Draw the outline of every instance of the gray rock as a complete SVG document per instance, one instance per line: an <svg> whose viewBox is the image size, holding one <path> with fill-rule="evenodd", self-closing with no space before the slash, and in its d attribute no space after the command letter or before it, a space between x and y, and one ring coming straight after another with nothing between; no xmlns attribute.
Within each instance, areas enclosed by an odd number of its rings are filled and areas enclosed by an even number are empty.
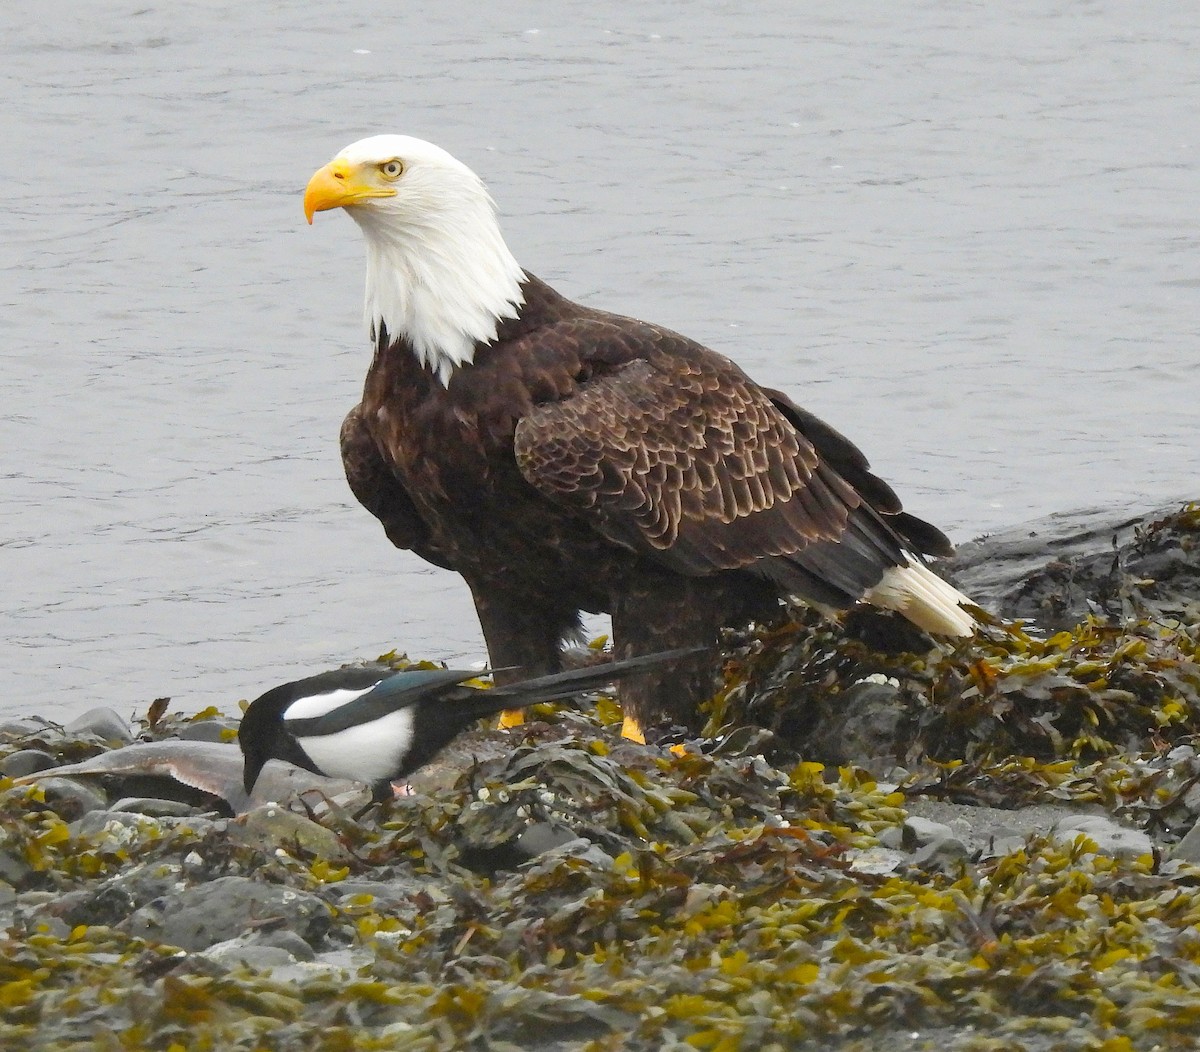
<svg viewBox="0 0 1200 1052"><path fill-rule="evenodd" d="M370 789L362 783L345 779L327 778L279 760L269 760L261 771L253 793L248 800L243 796L240 803L227 796L239 812L261 804L283 802L302 795L317 809L323 797L333 800L349 800L357 794L364 807L370 800ZM241 772L239 767L238 776L240 782ZM236 750L237 746L227 746ZM192 747L199 747L199 742Z"/></svg>
<svg viewBox="0 0 1200 1052"><path fill-rule="evenodd" d="M137 834L124 832L128 830L143 830L149 835L164 835L177 829L189 830L197 834L203 834L216 826L220 820L201 814L176 815L172 814L155 815L131 810L101 810L90 812L70 824L73 834L95 840L108 836L121 843L126 843L135 838Z"/></svg>
<svg viewBox="0 0 1200 1052"><path fill-rule="evenodd" d="M1184 808L1193 814L1200 810L1200 783L1192 785L1183 795L1182 802Z"/></svg>
<svg viewBox="0 0 1200 1052"><path fill-rule="evenodd" d="M1200 864L1200 821L1187 832L1171 851L1172 860Z"/></svg>
<svg viewBox="0 0 1200 1052"><path fill-rule="evenodd" d="M1120 584L1141 586L1145 579L1158 579L1162 584L1145 588L1145 594L1172 607L1187 603L1196 593L1197 564L1167 531L1141 545L1134 543L1140 528L1176 513L1184 502L1180 500L1148 512L1138 507L1115 508L1110 505L1059 513L959 546L954 557L941 565L958 586L985 608L1004 617L1031 620L1046 631L1070 628L1091 612L1105 613L1095 597L1110 594L1107 612L1120 616ZM1121 566L1114 576L1115 556L1119 553Z"/></svg>
<svg viewBox="0 0 1200 1052"><path fill-rule="evenodd" d="M202 951L202 957L228 968L243 966L260 971L265 971L284 965L293 964L298 959L286 947L268 944L252 934L235 937L215 944ZM308 960L316 956L303 940L298 940L308 951Z"/></svg>
<svg viewBox="0 0 1200 1052"><path fill-rule="evenodd" d="M971 853L978 852L985 858L1006 854L1021 847L1030 835L1047 835L1056 822L1079 815L1080 811L1057 804L1044 804L1024 807L1014 810L925 799L918 797L907 800L904 806L911 816L920 816L949 827L954 836L965 844Z"/></svg>
<svg viewBox="0 0 1200 1052"><path fill-rule="evenodd" d="M12 753L0 760L0 774L13 778L18 778L39 771L51 769L59 765L57 759L48 753L37 749L24 749Z"/></svg>
<svg viewBox="0 0 1200 1052"><path fill-rule="evenodd" d="M918 849L912 856L912 864L923 870L935 872L952 872L969 856L968 847L956 837L948 836L933 840Z"/></svg>
<svg viewBox="0 0 1200 1052"><path fill-rule="evenodd" d="M156 899L132 913L119 927L131 935L191 951L199 951L238 936L250 929L275 924L289 930L314 947L321 942L331 926L331 913L324 901L315 895L278 886L260 883L246 877L230 875Z"/></svg>
<svg viewBox="0 0 1200 1052"><path fill-rule="evenodd" d="M298 851L329 861L350 861L353 856L333 831L303 816L287 810L280 805L266 804L247 812L229 823L230 840L261 848L279 847L291 853Z"/></svg>
<svg viewBox="0 0 1200 1052"><path fill-rule="evenodd" d="M582 863L586 866L603 871L609 871L613 865L613 856L608 853L598 844L586 838L577 837L538 856L529 863L529 873L534 874L543 869L549 870L560 864L563 859L570 858Z"/></svg>
<svg viewBox="0 0 1200 1052"><path fill-rule="evenodd" d="M373 956L362 952L340 949L320 953L311 961L300 961L273 967L270 976L271 982L279 984L288 984L299 987L315 980L344 983L346 975L353 972L364 974L363 969L369 969ZM402 1043L388 1042L387 1037L389 1027L375 1032L379 1035L380 1047L389 1049L411 1047ZM277 1039L286 1032L286 1028L272 1030L272 1037ZM301 1047L307 1048L312 1043L301 1037ZM544 1052L553 1052L547 1045Z"/></svg>
<svg viewBox="0 0 1200 1052"><path fill-rule="evenodd" d="M903 824L889 827L880 831L878 835L878 839L881 846L889 850L893 851L901 848L903 842L904 828Z"/></svg>
<svg viewBox="0 0 1200 1052"><path fill-rule="evenodd" d="M142 816L132 812L115 812L105 809L88 812L71 823L71 830L74 835L90 838L98 837L115 826L136 829L139 825Z"/></svg>
<svg viewBox="0 0 1200 1052"><path fill-rule="evenodd" d="M956 835L955 829L946 823L911 814L902 824L882 831L879 836L880 846L855 856L852 865L857 871L879 873L892 872L905 863L930 871L949 872L970 855L971 851L966 842Z"/></svg>
<svg viewBox="0 0 1200 1052"><path fill-rule="evenodd" d="M0 880L15 887L20 887L34 871L22 856L7 848L0 847Z"/></svg>
<svg viewBox="0 0 1200 1052"><path fill-rule="evenodd" d="M516 843L517 850L531 858L573 842L582 841L580 845L581 849L591 842L579 837L578 833L566 826L558 823L544 822L536 822L530 824L518 837Z"/></svg>
<svg viewBox="0 0 1200 1052"><path fill-rule="evenodd" d="M837 695L812 732L806 747L806 754L819 758L827 764L855 764L872 769L889 769L895 764L898 741L902 738L904 711L898 688L891 683L863 680Z"/></svg>
<svg viewBox="0 0 1200 1052"><path fill-rule="evenodd" d="M76 736L84 734L91 734L107 742L131 743L134 738L129 722L109 707L98 707L89 710L64 726L64 732L69 736Z"/></svg>
<svg viewBox="0 0 1200 1052"><path fill-rule="evenodd" d="M329 886L328 891L342 900L368 894L372 898L371 906L374 911L385 913L411 909L412 897L421 894L438 905L447 899L443 890L435 883L413 877L397 876L387 880L372 880L352 877Z"/></svg>
<svg viewBox="0 0 1200 1052"><path fill-rule="evenodd" d="M228 732L236 732L240 721L229 717L213 717L215 718L194 721L183 726L178 735L181 740L225 743L231 740L228 736Z"/></svg>
<svg viewBox="0 0 1200 1052"><path fill-rule="evenodd" d="M38 720L31 718L14 718L0 719L0 737L14 739L30 736L44 730L50 725L44 720Z"/></svg>
<svg viewBox="0 0 1200 1052"><path fill-rule="evenodd" d="M326 784L325 788L314 786L297 789L294 799L302 802L305 813L319 821L329 814L358 815L369 809L373 804L371 787L365 784L333 779L322 779ZM259 798L257 791L249 798L248 805L257 805L276 802Z"/></svg>
<svg viewBox="0 0 1200 1052"><path fill-rule="evenodd" d="M21 896L13 913L14 921L23 928L32 928L36 926L39 936L46 935L54 939L63 940L68 939L73 927L58 917L47 913L44 909L39 911L26 908L29 904L26 896Z"/></svg>
<svg viewBox="0 0 1200 1052"><path fill-rule="evenodd" d="M1051 832L1052 839L1059 844L1071 844L1081 833L1096 843L1098 851L1102 854L1125 858L1133 858L1152 853L1154 845L1149 836L1142 831L1122 826L1106 815L1084 814L1065 818L1056 823Z"/></svg>
<svg viewBox="0 0 1200 1052"><path fill-rule="evenodd" d="M68 893L56 906L64 921L73 927L77 925L98 925L113 926L125 920L137 907L138 903L132 891L118 882L110 881L93 890Z"/></svg>
<svg viewBox="0 0 1200 1052"><path fill-rule="evenodd" d="M70 927L81 925L101 925L114 926L125 920L138 908L151 901L174 892L177 885L177 878L173 867L146 867L136 866L95 885L86 886L77 890L57 893L41 907L41 914L59 918Z"/></svg>
<svg viewBox="0 0 1200 1052"><path fill-rule="evenodd" d="M955 838L953 829L948 825L923 817L910 815L901 825L901 846L910 851L925 847L936 842Z"/></svg>
<svg viewBox="0 0 1200 1052"><path fill-rule="evenodd" d="M278 948L286 951L294 961L312 961L316 959L316 954L312 947L299 936L292 932L284 929L259 934L255 937L262 946Z"/></svg>
<svg viewBox="0 0 1200 1052"><path fill-rule="evenodd" d="M20 897L21 906L36 909L57 902L61 896L59 892L42 890L36 890L23 893Z"/></svg>
<svg viewBox="0 0 1200 1052"><path fill-rule="evenodd" d="M91 811L105 810L108 805L107 796L99 787L69 778L47 777L38 781L48 807L66 821L72 821Z"/></svg>
<svg viewBox="0 0 1200 1052"><path fill-rule="evenodd" d="M891 847L881 845L853 851L848 854L851 869L857 872L876 874L885 874L895 872L911 860L908 855ZM897 834L896 841L899 841L899 827L895 827Z"/></svg>
<svg viewBox="0 0 1200 1052"><path fill-rule="evenodd" d="M183 802L150 797L124 797L110 806L109 813L130 812L156 818L167 817L189 817L201 814L200 809Z"/></svg>

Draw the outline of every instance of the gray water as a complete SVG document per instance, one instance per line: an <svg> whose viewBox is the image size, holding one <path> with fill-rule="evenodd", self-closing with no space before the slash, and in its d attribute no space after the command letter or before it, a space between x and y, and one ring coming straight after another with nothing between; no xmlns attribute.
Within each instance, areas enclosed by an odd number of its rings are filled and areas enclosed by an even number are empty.
<svg viewBox="0 0 1200 1052"><path fill-rule="evenodd" d="M116 2L38 4L36 25L11 3L0 13L0 148L5 176L0 226L1 574L0 711L69 716L101 703L131 714L162 694L183 710L234 703L288 678L396 648L415 656L475 662L485 655L465 586L393 548L344 486L335 436L370 360L361 320L363 253L357 228L337 212L305 226L299 197L310 173L350 140L382 130L416 134L444 145L488 180L518 260L572 297L672 326L728 354L853 436L913 509L961 539L1060 509L1099 504L1148 505L1199 493L1195 364L1200 343L1197 205L1200 200L1200 4L1117 2L674 3L354 3Z"/></svg>

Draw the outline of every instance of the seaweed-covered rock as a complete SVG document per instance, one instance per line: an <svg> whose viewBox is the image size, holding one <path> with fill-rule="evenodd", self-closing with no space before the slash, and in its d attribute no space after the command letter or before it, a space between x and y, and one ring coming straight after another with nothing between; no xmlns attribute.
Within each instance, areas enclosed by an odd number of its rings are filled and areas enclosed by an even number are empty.
<svg viewBox="0 0 1200 1052"><path fill-rule="evenodd" d="M910 769L924 759L973 761L1023 754L1047 761L1063 756L1089 758L1185 741L1200 733L1200 603L1188 589L1200 589L1200 505L1188 505L1161 519L1125 525L1127 544L1104 554L1102 582L1085 576L1101 556L1072 555L1079 580L1091 580L1098 590L1082 620L1051 633L981 614L984 624L973 639L938 643L927 638L919 650L880 652L812 611L800 611L793 622L752 635L730 656L727 691L715 700L707 730L714 734L737 722L763 723L807 758L835 763L855 762L883 775L894 764ZM1140 576L1140 559L1166 554L1173 571L1161 581ZM874 706L859 715L870 735L854 733L843 711L858 712L865 696ZM997 592L1024 594L1019 583L1000 588L997 570L988 567ZM997 542L1002 557L1009 542Z"/></svg>
<svg viewBox="0 0 1200 1052"><path fill-rule="evenodd" d="M885 770L897 762L898 745L906 731L906 716L904 703L898 686L880 676L852 684L837 694L835 703L823 707L821 719L813 724L804 739L805 754L835 765L854 763L867 767Z"/></svg>
<svg viewBox="0 0 1200 1052"><path fill-rule="evenodd" d="M180 739L184 741L200 741L222 743L230 743L236 740L236 733L240 720L232 717L214 716L208 719L192 721L180 727L178 733Z"/></svg>
<svg viewBox="0 0 1200 1052"><path fill-rule="evenodd" d="M41 781L41 791L46 804L64 819L70 821L90 812L104 810L107 806L107 797L102 790L73 779L49 777Z"/></svg>
<svg viewBox="0 0 1200 1052"><path fill-rule="evenodd" d="M1053 838L1060 843L1073 844L1079 842L1080 837L1093 844L1099 852L1119 857L1134 858L1151 855L1155 847L1151 838L1143 831L1123 826L1104 815L1087 814L1071 816L1057 823L1052 831Z"/></svg>
<svg viewBox="0 0 1200 1052"><path fill-rule="evenodd" d="M226 1050L516 1048L574 1051L755 1048L831 1052L1002 1050L1124 1052L1193 1048L1200 1015L1200 850L1193 846L1200 810L1200 617L1193 588L1195 505L1169 515L1119 525L1119 541L1028 551L1034 584L1013 594L1038 614L1037 629L993 618L974 639L939 646L879 619L826 620L813 614L732 641L725 688L711 705L709 737L641 748L618 741L610 703L589 711L543 709L516 731L475 730L418 776L412 796L371 806L333 786L303 793L303 777L280 781L277 804L228 806L240 819L144 801L141 814L111 809L137 789L130 772L153 766L161 782L201 773L227 804L240 776L228 720L213 711L185 718L156 707L140 722L139 737L162 750L124 749L32 719L0 743L0 756L38 749L62 764L85 762L105 805L68 822L40 780L0 785L0 1047L55 1049L207 1047Z"/></svg>
<svg viewBox="0 0 1200 1052"><path fill-rule="evenodd" d="M147 867L136 867L130 871L101 882L63 893L43 907L42 915L58 916L72 928L79 926L115 926L125 921L146 903L162 899L175 889L178 873L173 870L163 872Z"/></svg>
<svg viewBox="0 0 1200 1052"><path fill-rule="evenodd" d="M252 924L258 927L281 927L299 936L311 946L319 945L330 928L330 911L324 901L312 894L272 884L261 883L240 875L229 875L185 890L181 893L156 899L136 910L117 926L137 938L148 938L187 950L200 950L241 935Z"/></svg>
<svg viewBox="0 0 1200 1052"><path fill-rule="evenodd" d="M285 810L276 805L263 805L241 816L227 827L230 840L250 845L272 845L301 852L306 855L334 862L344 862L352 856L336 833L308 817Z"/></svg>
<svg viewBox="0 0 1200 1052"><path fill-rule="evenodd" d="M982 605L1004 618L1022 618L1052 631L1068 629L1091 615L1121 618L1130 613L1130 603L1166 614L1194 610L1200 596L1200 503L1181 502L1147 513L1114 514L1111 508L1059 513L960 546L947 568L958 585Z"/></svg>

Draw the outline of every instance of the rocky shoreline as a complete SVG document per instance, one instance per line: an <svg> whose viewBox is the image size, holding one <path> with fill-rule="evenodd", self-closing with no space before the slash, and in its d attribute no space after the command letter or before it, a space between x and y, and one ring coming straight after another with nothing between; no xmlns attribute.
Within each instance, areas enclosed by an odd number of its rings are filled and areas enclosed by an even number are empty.
<svg viewBox="0 0 1200 1052"><path fill-rule="evenodd" d="M248 799L241 796L236 712L183 717L153 710L134 723L100 709L63 728L30 718L0 725L0 1047L40 1049L792 1049L1193 1049L1200 1021L1200 685L1200 505L1176 504L1147 516L1065 515L966 545L950 568L958 584L998 617L972 642L931 652L888 621L852 618L843 628L804 614L799 623L731 639L725 691L714 702L707 735L640 749L618 740L612 703L581 711L547 708L517 733L479 729L414 781L414 795L377 806L352 782L303 787L282 767Z"/></svg>

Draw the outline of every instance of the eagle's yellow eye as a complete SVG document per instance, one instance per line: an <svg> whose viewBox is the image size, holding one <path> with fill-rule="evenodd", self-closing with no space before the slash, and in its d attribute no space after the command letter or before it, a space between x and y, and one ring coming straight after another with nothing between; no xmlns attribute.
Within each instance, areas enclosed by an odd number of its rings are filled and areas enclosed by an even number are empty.
<svg viewBox="0 0 1200 1052"><path fill-rule="evenodd" d="M392 159L379 165L379 172L386 178L390 180L395 180L403 173L404 169L403 163L398 159Z"/></svg>

